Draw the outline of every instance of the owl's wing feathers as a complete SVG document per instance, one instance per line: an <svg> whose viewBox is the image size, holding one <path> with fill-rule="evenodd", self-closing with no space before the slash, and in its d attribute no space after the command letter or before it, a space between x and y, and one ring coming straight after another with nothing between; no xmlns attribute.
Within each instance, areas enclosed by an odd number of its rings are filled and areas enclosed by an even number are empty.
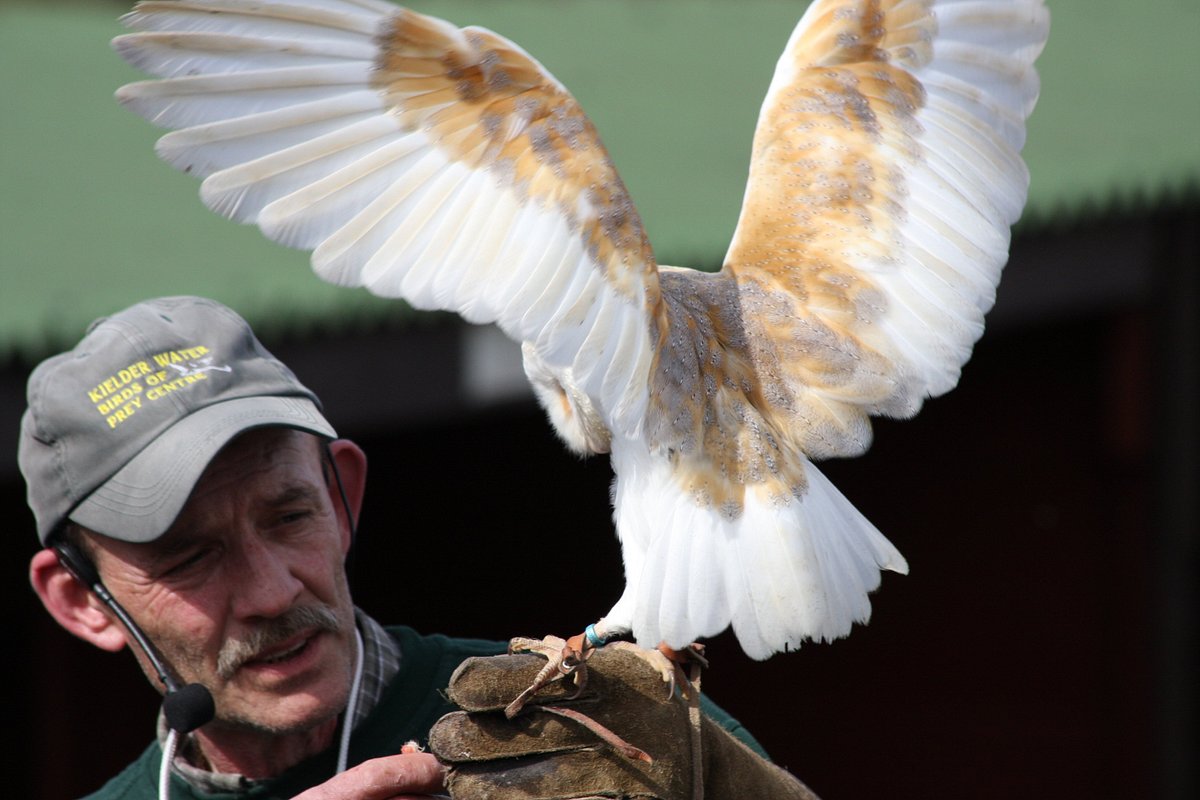
<svg viewBox="0 0 1200 800"><path fill-rule="evenodd" d="M1010 227L1023 211L1029 175L1018 153L1024 141L1024 122L1037 99L1039 82L1032 64L1048 33L1048 16L1040 0L923 3L820 0L803 17L778 64L756 130L750 176L741 216L725 263L742 292L748 336L770 342L759 345L765 373L778 380L801 412L789 411L802 425L794 432L804 452L816 456L855 456L869 444L869 413L903 417L916 413L925 398L950 391L980 334L1008 253Z"/></svg>
<svg viewBox="0 0 1200 800"><path fill-rule="evenodd" d="M374 0L278 1L250 4L216 0L141 3L122 21L136 32L116 38L115 49L135 66L162 79L122 86L117 99L158 125L180 129L161 137L156 150L175 167L205 179L200 194L211 209L240 222L257 224L268 238L288 246L313 250L313 270L328 281L405 299L418 308L456 311L472 322L496 322L508 335L531 346L527 360L567 374L610 424L636 431L644 414L652 349L647 313L658 297L656 266L639 217L592 124L562 85L517 45L483 28L465 28Z"/></svg>

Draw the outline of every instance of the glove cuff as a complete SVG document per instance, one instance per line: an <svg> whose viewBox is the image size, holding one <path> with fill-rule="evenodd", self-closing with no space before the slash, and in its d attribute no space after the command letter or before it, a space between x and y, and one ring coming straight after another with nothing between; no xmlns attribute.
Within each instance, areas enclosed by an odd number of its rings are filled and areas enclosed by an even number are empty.
<svg viewBox="0 0 1200 800"><path fill-rule="evenodd" d="M706 715L702 720L704 776L704 800L741 800L748 797L767 798L774 800L820 800L815 793L787 771L761 757Z"/></svg>

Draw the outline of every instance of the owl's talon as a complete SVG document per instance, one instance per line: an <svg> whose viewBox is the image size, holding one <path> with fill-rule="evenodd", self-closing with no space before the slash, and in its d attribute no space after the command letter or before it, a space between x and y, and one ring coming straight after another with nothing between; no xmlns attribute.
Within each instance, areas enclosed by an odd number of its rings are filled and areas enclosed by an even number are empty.
<svg viewBox="0 0 1200 800"><path fill-rule="evenodd" d="M696 642L682 649L675 649L663 644L654 649L647 649L631 642L619 641L608 645L630 652L649 663L659 673L667 687L667 696L671 697L678 685L685 699L689 697L692 690L698 691L700 669L708 667L708 662L704 655L704 646ZM691 670L685 671L688 666Z"/></svg>

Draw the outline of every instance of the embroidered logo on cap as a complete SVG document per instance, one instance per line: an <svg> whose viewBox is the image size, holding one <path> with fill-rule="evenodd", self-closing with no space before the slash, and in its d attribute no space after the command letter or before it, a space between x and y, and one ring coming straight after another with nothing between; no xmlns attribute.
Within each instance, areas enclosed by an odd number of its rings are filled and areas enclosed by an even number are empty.
<svg viewBox="0 0 1200 800"><path fill-rule="evenodd" d="M100 414L104 416L109 429L115 429L136 414L146 402L153 402L208 378L211 372L232 373L232 366L216 364L209 348L201 345L193 347L154 354L149 360L141 360L122 368L87 392L89 400Z"/></svg>

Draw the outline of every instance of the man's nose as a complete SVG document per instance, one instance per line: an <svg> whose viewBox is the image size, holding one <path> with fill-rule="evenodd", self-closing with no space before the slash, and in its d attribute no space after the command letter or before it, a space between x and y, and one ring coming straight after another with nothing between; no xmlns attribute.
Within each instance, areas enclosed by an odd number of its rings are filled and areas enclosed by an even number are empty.
<svg viewBox="0 0 1200 800"><path fill-rule="evenodd" d="M253 533L242 537L237 564L232 576L235 584L231 587L235 612L242 618L259 617L275 617L292 607L303 590L303 582L296 576L288 549L272 543Z"/></svg>

